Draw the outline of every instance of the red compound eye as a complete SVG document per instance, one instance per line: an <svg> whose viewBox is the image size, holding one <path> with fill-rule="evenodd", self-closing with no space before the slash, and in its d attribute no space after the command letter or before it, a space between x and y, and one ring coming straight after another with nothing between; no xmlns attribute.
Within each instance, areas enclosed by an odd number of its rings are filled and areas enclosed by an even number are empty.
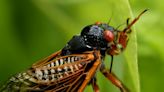
<svg viewBox="0 0 164 92"><path fill-rule="evenodd" d="M114 39L114 35L111 31L107 30L105 30L103 34L105 39L109 42L113 41Z"/></svg>

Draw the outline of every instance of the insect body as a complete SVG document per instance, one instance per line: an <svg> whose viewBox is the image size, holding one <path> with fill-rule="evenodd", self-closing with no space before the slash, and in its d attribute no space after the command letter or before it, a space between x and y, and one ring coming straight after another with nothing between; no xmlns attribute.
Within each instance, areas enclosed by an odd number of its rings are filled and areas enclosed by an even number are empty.
<svg viewBox="0 0 164 92"><path fill-rule="evenodd" d="M95 74L98 68L106 78L110 80L113 84L119 88L121 92L127 92L128 90L119 80L112 72L112 70L113 56L118 54L124 50L126 48L128 40L128 35L131 31L131 27L140 17L143 13L147 11L148 10L145 10L136 18L129 24L129 18L127 21L127 27L120 31L105 23L102 23L98 22L94 24L84 27L80 35L73 36L73 37L67 44L63 49L36 63L32 65L33 66L26 71L19 73L10 79L4 87L2 87L1 91L4 92L31 92L35 91L56 92L83 92L83 91L88 83L92 84L94 92L99 92L99 88L97 84L96 83L96 79ZM105 57L106 53L112 57L111 61L111 65L110 69L106 69L106 68L103 61Z"/></svg>

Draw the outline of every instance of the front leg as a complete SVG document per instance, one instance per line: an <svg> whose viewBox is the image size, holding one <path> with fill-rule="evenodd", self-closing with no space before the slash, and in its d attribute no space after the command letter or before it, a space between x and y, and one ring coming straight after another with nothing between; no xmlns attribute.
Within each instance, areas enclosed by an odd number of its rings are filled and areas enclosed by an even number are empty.
<svg viewBox="0 0 164 92"><path fill-rule="evenodd" d="M121 92L130 92L123 84L116 76L114 73L110 72L110 70L106 69L104 65L102 65L100 69L100 70L106 78L112 82L115 86L119 88Z"/></svg>
<svg viewBox="0 0 164 92"><path fill-rule="evenodd" d="M128 27L129 23L130 18L128 18L126 22L126 23ZM132 29L130 29L126 32L129 33L133 32L132 31Z"/></svg>

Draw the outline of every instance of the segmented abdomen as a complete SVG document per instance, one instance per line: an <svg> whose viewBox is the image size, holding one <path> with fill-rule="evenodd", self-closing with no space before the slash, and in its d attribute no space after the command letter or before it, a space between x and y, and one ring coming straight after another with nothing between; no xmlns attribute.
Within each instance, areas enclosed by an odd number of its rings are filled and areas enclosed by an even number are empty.
<svg viewBox="0 0 164 92"><path fill-rule="evenodd" d="M86 55L71 55L69 56L56 56L55 58L48 61L43 61L37 64L33 65L30 69L25 72L20 73L16 75L17 76L11 78L6 87L4 87L4 89L13 90L20 91L22 92L22 89L24 92L31 91L38 91L63 92L67 92L71 90L72 92L76 92L78 88L85 78L85 69L87 65L87 64L91 62ZM8 90L7 92L9 92ZM12 91L14 92L16 91Z"/></svg>

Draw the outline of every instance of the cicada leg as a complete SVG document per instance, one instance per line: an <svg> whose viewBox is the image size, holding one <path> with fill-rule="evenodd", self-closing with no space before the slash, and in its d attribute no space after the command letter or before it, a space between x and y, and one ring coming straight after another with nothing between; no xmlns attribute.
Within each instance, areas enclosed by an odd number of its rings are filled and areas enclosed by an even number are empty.
<svg viewBox="0 0 164 92"><path fill-rule="evenodd" d="M101 63L101 59L100 52L99 51L95 51L94 55L95 57L95 61L93 65L89 71L87 73L84 81L80 87L78 91L79 92L83 92L83 91L86 86L90 81L91 79L94 75L97 69Z"/></svg>
<svg viewBox="0 0 164 92"><path fill-rule="evenodd" d="M95 91L93 92L100 92L99 89L99 88L96 82L96 78L94 78L96 77L92 78L91 82L93 90Z"/></svg>
<svg viewBox="0 0 164 92"><path fill-rule="evenodd" d="M102 65L100 69L100 70L106 78L112 82L115 86L119 88L121 92L130 92L123 84L114 73L110 72L110 70L106 69L104 65Z"/></svg>
<svg viewBox="0 0 164 92"><path fill-rule="evenodd" d="M129 23L130 17L129 19L128 17L126 23L128 27ZM133 32L132 31L132 29L130 29L126 32L129 33Z"/></svg>

